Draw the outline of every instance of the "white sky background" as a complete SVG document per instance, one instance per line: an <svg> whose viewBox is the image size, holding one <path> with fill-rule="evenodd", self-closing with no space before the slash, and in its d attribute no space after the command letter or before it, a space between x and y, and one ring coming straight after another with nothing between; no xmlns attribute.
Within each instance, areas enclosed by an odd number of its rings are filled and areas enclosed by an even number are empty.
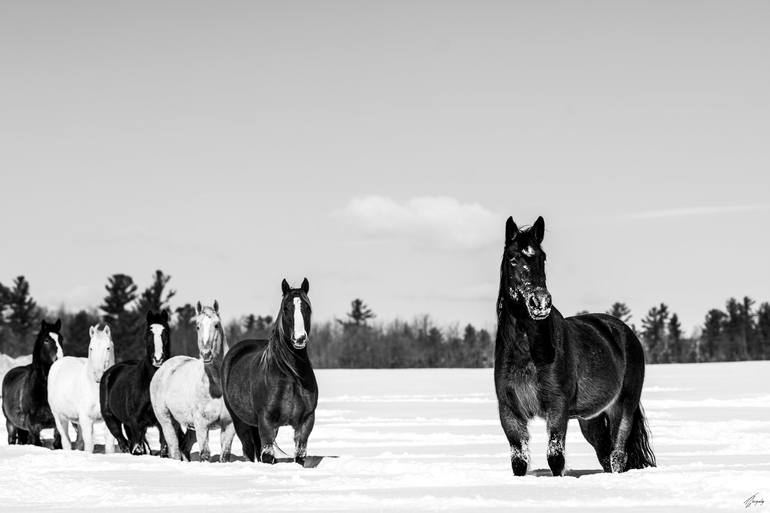
<svg viewBox="0 0 770 513"><path fill-rule="evenodd" d="M739 2L319 2L266 4L225 2L4 2L0 3L0 282L9 283L16 274L27 274L39 303L74 308L100 304L107 275L118 272L130 273L143 288L157 267L172 275L179 302L219 299L225 315L275 312L284 275L296 285L307 275L317 320L343 315L353 297L362 296L383 319L429 313L442 323L473 322L492 327L505 217L530 225L539 213L546 218L549 288L560 311L605 310L614 299L627 301L638 318L652 305L665 300L690 328L732 294L770 300L770 2Z"/></svg>

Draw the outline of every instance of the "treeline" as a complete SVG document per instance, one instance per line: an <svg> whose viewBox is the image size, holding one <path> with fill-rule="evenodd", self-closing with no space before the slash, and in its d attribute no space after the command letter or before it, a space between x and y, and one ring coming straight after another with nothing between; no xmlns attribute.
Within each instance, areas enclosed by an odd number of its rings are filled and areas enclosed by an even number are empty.
<svg viewBox="0 0 770 513"><path fill-rule="evenodd" d="M30 353L41 318L62 318L66 354L85 357L88 347L88 328L98 322L111 325L118 360L139 358L145 351L141 337L147 310L168 310L172 319L172 354L197 355L197 336L194 324L195 309L189 302L172 308L171 302L177 292L169 287L170 276L158 270L151 276L148 287L141 289L129 275L115 274L107 278L104 299L98 308L77 311L49 310L38 305L31 295L29 282L21 275L8 286L0 285L0 353L16 356ZM397 320L387 323L374 323L375 313L360 299L354 299L344 319L314 324L308 348L314 365L320 368L487 367L493 364L494 343L492 334L471 324L441 329L426 315L409 322ZM684 335L678 316L663 303L650 309L642 319L639 329L631 322L631 311L625 303L615 302L607 312L630 324L644 344L648 361L654 363L727 361L770 358L770 303L764 302L757 307L752 299L745 297L740 301L731 297L723 309L712 309L705 316L704 323L689 336ZM231 344L244 338L267 338L274 320L271 315L250 314L225 323L227 339Z"/></svg>
<svg viewBox="0 0 770 513"><path fill-rule="evenodd" d="M770 303L764 302L755 308L756 302L747 296L740 300L732 297L726 301L724 310L716 308L709 310L705 317L703 325L698 327L691 336L685 336L677 314L670 311L669 307L664 303L651 308L641 320L641 329L637 329L635 325L631 325L645 346L647 361L651 363L677 363L758 360L770 358ZM629 323L631 316L630 309L623 303L618 302L612 305L608 313Z"/></svg>

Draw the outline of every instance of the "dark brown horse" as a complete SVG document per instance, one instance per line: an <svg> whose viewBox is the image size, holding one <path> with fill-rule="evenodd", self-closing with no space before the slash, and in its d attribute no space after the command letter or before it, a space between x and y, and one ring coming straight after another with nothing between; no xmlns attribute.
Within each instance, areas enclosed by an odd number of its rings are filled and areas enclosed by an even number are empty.
<svg viewBox="0 0 770 513"><path fill-rule="evenodd" d="M283 295L280 308L269 340L244 340L233 346L225 356L222 365L222 376L225 404L231 415L236 432L242 443L244 456L252 461L256 459L264 463L276 463L274 452L274 442L279 427L289 425L295 430L295 462L304 466L308 439L314 425L318 394L317 382L309 360L306 346L310 329L311 306L308 298L309 284L306 278L299 289L292 289L286 281L281 282Z"/></svg>
<svg viewBox="0 0 770 513"><path fill-rule="evenodd" d="M52 324L43 320L33 348L32 364L13 368L5 375L2 385L2 406L6 421L9 444L25 444L42 445L40 430L47 428L55 428L55 421L48 402L47 383L49 370L54 361L63 356L62 350L61 319ZM54 429L54 449L62 449L61 439L58 431Z"/></svg>
<svg viewBox="0 0 770 513"><path fill-rule="evenodd" d="M107 369L103 375L100 384L100 404L102 416L106 426L117 441L121 451L137 455L146 454L148 446L145 436L148 427L155 426L159 428L161 456L166 456L168 449L164 436L152 407L150 395L150 383L156 371L170 356L170 331L168 314L165 310L160 313L149 311L146 318L146 327L143 335L146 351L143 359L120 362Z"/></svg>
<svg viewBox="0 0 770 513"><path fill-rule="evenodd" d="M577 418L584 436L594 448L604 471L622 472L628 469L655 466L655 459L649 443L649 435L640 401L644 377L644 352L641 344L632 330L620 320L606 314L590 314L564 318L551 303L551 297L546 287L545 264L546 256L541 246L545 230L543 217L539 217L530 229L519 230L511 217L507 221L497 306L498 320L494 376L501 424L510 444L512 469L516 476L525 475L529 466L528 423L535 415L545 419L548 433L547 459L553 475L563 475L565 464L564 451L567 426L569 418Z"/></svg>

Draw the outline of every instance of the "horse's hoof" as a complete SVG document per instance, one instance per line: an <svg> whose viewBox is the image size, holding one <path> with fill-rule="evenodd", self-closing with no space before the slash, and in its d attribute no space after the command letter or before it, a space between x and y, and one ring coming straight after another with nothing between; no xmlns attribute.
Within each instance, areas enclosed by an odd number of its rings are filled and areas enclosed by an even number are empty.
<svg viewBox="0 0 770 513"><path fill-rule="evenodd" d="M511 458L511 464L514 475L518 477L527 475L528 464L528 460L521 458L517 458L513 457L515 458Z"/></svg>
<svg viewBox="0 0 770 513"><path fill-rule="evenodd" d="M200 461L203 462L209 462L210 460L210 453L208 452L201 452L200 455Z"/></svg>
<svg viewBox="0 0 770 513"><path fill-rule="evenodd" d="M295 457L294 461L298 464L303 467L305 466L305 457Z"/></svg>
<svg viewBox="0 0 770 513"><path fill-rule="evenodd" d="M144 455L145 453L144 447L140 444L135 444L132 449L131 452L132 455Z"/></svg>
<svg viewBox="0 0 770 513"><path fill-rule="evenodd" d="M220 456L219 462L222 463L228 463L230 460L230 453L222 453Z"/></svg>
<svg viewBox="0 0 770 513"><path fill-rule="evenodd" d="M271 465L277 463L277 460L273 454L267 453L263 453L261 456L260 460L262 463L271 464Z"/></svg>

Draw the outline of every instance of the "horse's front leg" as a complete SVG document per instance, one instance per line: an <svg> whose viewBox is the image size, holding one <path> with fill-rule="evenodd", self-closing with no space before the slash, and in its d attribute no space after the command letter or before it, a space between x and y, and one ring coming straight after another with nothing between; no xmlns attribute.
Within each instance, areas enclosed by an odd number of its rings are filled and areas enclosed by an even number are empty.
<svg viewBox="0 0 770 513"><path fill-rule="evenodd" d="M554 476L563 476L565 467L565 459L564 455L566 434L569 417L567 408L560 406L548 411L546 415L546 424L548 436L547 460L550 468Z"/></svg>
<svg viewBox="0 0 770 513"><path fill-rule="evenodd" d="M93 426L93 419L86 413L80 413L78 427L83 443L83 450L88 453L94 453ZM106 451L106 445L105 447L105 453Z"/></svg>
<svg viewBox="0 0 770 513"><path fill-rule="evenodd" d="M260 415L258 427L259 437L261 441L260 456L260 460L262 463L273 464L277 463L274 453L274 443L276 435L277 435L278 427L273 425L269 419L267 413L263 413Z"/></svg>
<svg viewBox="0 0 770 513"><path fill-rule="evenodd" d="M504 405L500 405L499 412L502 427L509 443L511 455L511 464L513 472L515 476L525 476L527 472L530 460L529 447L528 448L529 434L527 427L527 420L513 413L511 409Z"/></svg>
<svg viewBox="0 0 770 513"><path fill-rule="evenodd" d="M303 422L294 428L295 430L294 440L295 444L295 456L294 461L304 467L307 450L307 442L314 425L315 416L313 411L305 418Z"/></svg>
<svg viewBox="0 0 770 513"><path fill-rule="evenodd" d="M221 449L221 455L219 461L225 463L230 461L231 449L234 437L236 433L234 423L232 422L223 422L221 425L220 441Z"/></svg>
<svg viewBox="0 0 770 513"><path fill-rule="evenodd" d="M198 445L200 452L200 462L206 462L210 461L209 436L209 425L207 419L201 414L197 414L194 419L194 426Z"/></svg>

